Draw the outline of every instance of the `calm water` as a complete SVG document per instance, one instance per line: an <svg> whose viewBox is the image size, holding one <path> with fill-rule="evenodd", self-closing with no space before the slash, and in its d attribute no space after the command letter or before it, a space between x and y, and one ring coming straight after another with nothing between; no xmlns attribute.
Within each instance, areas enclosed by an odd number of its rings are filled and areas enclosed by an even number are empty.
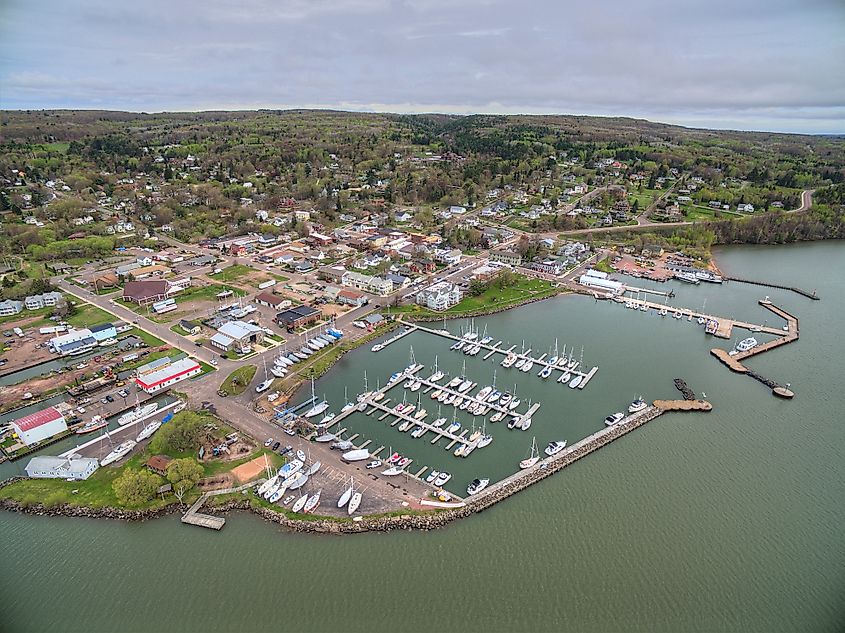
<svg viewBox="0 0 845 633"><path fill-rule="evenodd" d="M600 370L585 391L574 390L476 358L467 360L466 374L481 385L491 382L496 367L496 385L543 404L529 432L509 431L502 423L486 427L496 437L492 445L462 460L362 414L343 422L350 430L410 455L417 464L452 470L457 491L473 476L503 477L514 470L535 434L542 445L551 439L577 440L602 426L602 417L625 406L634 396L675 397L672 378L681 376L715 405L711 415L669 414L491 510L433 533L374 534L348 538L289 535L249 515L232 515L222 533L186 528L174 517L143 524L32 518L0 513L5 571L0 580L2 630L254 630L295 626L297 630L619 631L841 631L845 621L845 457L841 386L844 346L840 334L845 303L845 243L830 242L798 246L725 249L718 259L725 271L770 279L817 289L823 301L742 285L678 287L672 304L699 308L706 298L708 311L771 324L778 321L755 303L765 294L801 318L801 341L749 362L756 371L793 386L795 401L780 401L753 380L731 374L706 352L712 345L730 343L706 337L697 325L575 297L556 299L475 322L496 338L544 352L557 339ZM446 341L417 333L375 355L364 349L348 355L315 389L340 407L345 383L360 391L365 368L371 387L408 363L410 345L418 361L458 372L465 357L449 350ZM473 418L460 411L457 419L470 426ZM437 406L424 395L430 419ZM395 388L388 397L401 400L402 391Z"/></svg>

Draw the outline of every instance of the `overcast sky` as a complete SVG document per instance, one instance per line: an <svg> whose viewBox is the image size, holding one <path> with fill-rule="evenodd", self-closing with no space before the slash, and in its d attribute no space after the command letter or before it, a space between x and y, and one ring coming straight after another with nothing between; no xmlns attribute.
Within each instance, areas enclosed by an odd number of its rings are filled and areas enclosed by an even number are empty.
<svg viewBox="0 0 845 633"><path fill-rule="evenodd" d="M841 0L351 0L0 0L0 109L83 108L141 111L312 107L400 112L503 113L553 113L633 116L694 126L845 134L845 3Z"/></svg>

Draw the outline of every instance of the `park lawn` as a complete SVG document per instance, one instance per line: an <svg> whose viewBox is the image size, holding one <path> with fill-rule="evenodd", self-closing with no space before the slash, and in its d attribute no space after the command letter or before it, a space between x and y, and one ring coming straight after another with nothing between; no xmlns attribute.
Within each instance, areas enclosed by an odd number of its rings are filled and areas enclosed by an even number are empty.
<svg viewBox="0 0 845 633"><path fill-rule="evenodd" d="M593 267L596 270L610 274L617 272L611 267L607 258L604 258L594 264Z"/></svg>
<svg viewBox="0 0 845 633"><path fill-rule="evenodd" d="M551 283L546 281L522 277L516 284L502 289L494 286L489 287L485 292L477 296L466 296L461 302L440 314L448 315L470 312L487 308L503 306L519 302L534 297L551 295L556 292Z"/></svg>
<svg viewBox="0 0 845 633"><path fill-rule="evenodd" d="M77 313L71 316L66 319L69 324L78 328L85 328L114 321L115 317L104 310L91 304L85 303L79 303L77 306Z"/></svg>
<svg viewBox="0 0 845 633"><path fill-rule="evenodd" d="M232 372L221 385L221 389L232 395L240 395L245 391L254 377L257 370L257 365L245 365ZM234 380L238 381L237 385Z"/></svg>

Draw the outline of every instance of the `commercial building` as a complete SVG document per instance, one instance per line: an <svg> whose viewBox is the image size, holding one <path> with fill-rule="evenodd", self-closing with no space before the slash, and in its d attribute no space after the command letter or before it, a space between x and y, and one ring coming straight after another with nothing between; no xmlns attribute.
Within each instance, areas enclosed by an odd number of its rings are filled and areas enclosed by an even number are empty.
<svg viewBox="0 0 845 633"><path fill-rule="evenodd" d="M19 439L26 445L31 446L67 430L68 426L62 413L54 407L50 407L17 419L10 422Z"/></svg>
<svg viewBox="0 0 845 633"><path fill-rule="evenodd" d="M90 329L86 329L73 330L65 334L52 338L49 343L53 350L63 356L77 355L85 353L93 349L98 345L98 341L93 335Z"/></svg>
<svg viewBox="0 0 845 633"><path fill-rule="evenodd" d="M255 300L258 304L278 310L288 307L293 303L289 299L267 292L263 292L255 296Z"/></svg>
<svg viewBox="0 0 845 633"><path fill-rule="evenodd" d="M341 304L352 305L358 307L368 303L368 299L366 295L356 290L342 289L336 294L336 301Z"/></svg>
<svg viewBox="0 0 845 633"><path fill-rule="evenodd" d="M417 293L416 302L432 310L439 311L445 310L459 303L462 297L460 288L455 284L445 281L441 281L421 290Z"/></svg>
<svg viewBox="0 0 845 633"><path fill-rule="evenodd" d="M288 309L276 315L276 320L279 326L293 328L306 325L318 321L321 315L320 311L315 308L303 305L299 305Z"/></svg>
<svg viewBox="0 0 845 633"><path fill-rule="evenodd" d="M109 339L116 339L117 333L115 326L110 323L107 323L93 326L89 329L93 337L94 337L98 344Z"/></svg>
<svg viewBox="0 0 845 633"><path fill-rule="evenodd" d="M593 288L607 291L615 294L619 294L624 291L625 287L622 283L610 280L605 278L594 276L590 274L582 274L579 279L579 284Z"/></svg>
<svg viewBox="0 0 845 633"><path fill-rule="evenodd" d="M32 478L47 478L81 480L85 480L99 468L99 461L94 458L77 457L72 459L63 457L43 456L37 456L32 458L25 468L27 475Z"/></svg>
<svg viewBox="0 0 845 633"><path fill-rule="evenodd" d="M172 357L164 357L151 362L138 368L135 381L138 387L149 394L155 393L171 386L181 381L200 374L202 370L197 362L183 354Z"/></svg>
<svg viewBox="0 0 845 633"><path fill-rule="evenodd" d="M219 327L217 332L210 340L211 345L226 352L233 350L240 354L248 353L252 351L252 345L262 343L264 339L264 332L262 328L245 322L236 320L228 322Z"/></svg>
<svg viewBox="0 0 845 633"><path fill-rule="evenodd" d="M387 279L371 276L349 271L342 276L342 285L352 287L364 291L383 296L390 294L393 290L393 282Z"/></svg>
<svg viewBox="0 0 845 633"><path fill-rule="evenodd" d="M489 261L506 264L512 266L516 266L521 265L522 259L520 254L509 251L490 251Z"/></svg>
<svg viewBox="0 0 845 633"><path fill-rule="evenodd" d="M169 293L169 283L165 280L146 280L144 281L130 281L125 284L123 292L123 299L135 302L140 305L145 305L163 300L167 298Z"/></svg>

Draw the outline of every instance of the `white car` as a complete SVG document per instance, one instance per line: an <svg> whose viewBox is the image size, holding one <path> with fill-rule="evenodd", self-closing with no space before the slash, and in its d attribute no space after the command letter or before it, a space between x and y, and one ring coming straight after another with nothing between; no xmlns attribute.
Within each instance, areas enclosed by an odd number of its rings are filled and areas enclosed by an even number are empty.
<svg viewBox="0 0 845 633"><path fill-rule="evenodd" d="M211 365L215 366L219 363L218 362L216 358L212 358L210 362Z"/></svg>

